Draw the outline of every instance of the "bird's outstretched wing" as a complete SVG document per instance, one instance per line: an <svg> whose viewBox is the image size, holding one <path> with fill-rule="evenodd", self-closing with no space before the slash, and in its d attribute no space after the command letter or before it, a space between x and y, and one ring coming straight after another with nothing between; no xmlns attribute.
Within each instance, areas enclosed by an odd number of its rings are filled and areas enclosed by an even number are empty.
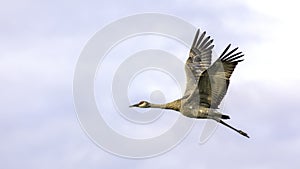
<svg viewBox="0 0 300 169"><path fill-rule="evenodd" d="M186 85L185 96L190 95L194 90L198 83L199 78L202 72L208 68L210 66L211 62L212 48L213 50L214 45L212 45L213 39L210 40L210 36L206 37L205 38L206 32L203 32L199 37L200 31L198 28L192 46L190 50L189 56L186 62L185 68L187 81Z"/></svg>
<svg viewBox="0 0 300 169"><path fill-rule="evenodd" d="M240 52L234 53L237 51L238 47L228 52L229 47L230 49L230 44L229 44L218 59L213 63L211 67L210 67L201 74L198 84L198 88L200 97L200 105L202 106L214 108L218 108L218 107L225 95L230 82L229 80L236 66L239 62L243 61L243 59L241 59L244 55Z"/></svg>

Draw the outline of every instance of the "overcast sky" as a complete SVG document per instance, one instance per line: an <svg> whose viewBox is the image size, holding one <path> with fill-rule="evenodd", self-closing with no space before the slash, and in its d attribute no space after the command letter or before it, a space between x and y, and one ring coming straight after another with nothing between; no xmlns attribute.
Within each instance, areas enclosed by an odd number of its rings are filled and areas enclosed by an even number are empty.
<svg viewBox="0 0 300 169"><path fill-rule="evenodd" d="M1 134L0 161L2 168L90 168L140 168L144 169L163 168L201 168L205 169L220 168L249 168L253 169L268 168L299 168L300 142L300 131L298 106L300 99L300 81L298 41L300 37L299 13L297 1L243 1L228 0L220 2L206 0L196 1L150 1L146 2L100 1L51 1L47 2L35 1L13 1L1 2L0 9L0 127ZM228 122L248 132L251 138L247 139L220 125L208 142L202 145L198 144L201 131L206 121L198 121L187 137L173 149L160 156L140 160L119 157L102 150L88 138L80 126L74 107L72 89L74 72L77 60L84 46L91 37L105 26L123 17L145 12L152 12L168 14L178 17L208 32L215 40L215 53L220 54L227 44L231 43L245 53L245 61L239 65L233 75L229 90L226 97L226 112L233 118ZM173 91L178 89L167 85L174 82L163 75L159 78L166 79L165 85L155 84L155 72L153 82L141 83L143 77L137 77L128 92L131 102L149 98L149 92L142 93L144 87L150 90L158 88L164 91L167 102L181 95ZM138 137L149 137L163 132L162 124L140 125L135 124L136 131L132 133L126 129L132 128L128 122L114 123L115 114L103 114L110 125L121 133ZM157 37L144 37L145 39L138 38L130 42L124 41L123 47L113 49L111 56L135 44L135 49L161 48L172 50L171 46L160 47L173 40ZM189 49L176 48L180 60L185 60ZM110 79L111 75L98 74L100 84L102 79ZM179 115L171 111L170 120L174 121ZM165 122L169 124L168 119L163 119L158 123ZM150 133L156 128L159 133ZM158 41L151 44L151 38ZM121 57L116 63L121 62ZM96 97L100 97L96 92Z"/></svg>

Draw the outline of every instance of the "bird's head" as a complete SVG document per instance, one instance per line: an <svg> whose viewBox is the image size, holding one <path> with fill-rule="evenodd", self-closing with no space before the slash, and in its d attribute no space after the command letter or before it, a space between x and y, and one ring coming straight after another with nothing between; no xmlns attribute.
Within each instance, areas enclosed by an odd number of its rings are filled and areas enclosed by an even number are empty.
<svg viewBox="0 0 300 169"><path fill-rule="evenodd" d="M149 108L150 107L150 103L146 101L142 101L136 104L134 104L128 107L134 107L145 108Z"/></svg>

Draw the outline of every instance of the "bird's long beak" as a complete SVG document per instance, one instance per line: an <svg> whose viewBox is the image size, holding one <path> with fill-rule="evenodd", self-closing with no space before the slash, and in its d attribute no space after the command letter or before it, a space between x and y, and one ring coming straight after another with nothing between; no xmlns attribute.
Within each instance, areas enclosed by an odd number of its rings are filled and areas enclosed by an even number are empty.
<svg viewBox="0 0 300 169"><path fill-rule="evenodd" d="M132 104L134 105L130 105L129 107L138 107L139 104Z"/></svg>

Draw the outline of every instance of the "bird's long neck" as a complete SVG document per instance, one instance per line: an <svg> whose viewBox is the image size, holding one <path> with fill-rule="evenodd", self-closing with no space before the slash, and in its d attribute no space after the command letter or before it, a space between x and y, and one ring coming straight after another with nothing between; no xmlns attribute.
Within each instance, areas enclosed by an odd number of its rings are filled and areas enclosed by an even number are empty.
<svg viewBox="0 0 300 169"><path fill-rule="evenodd" d="M155 108L166 109L166 105L168 104L158 104L150 103L150 108Z"/></svg>
<svg viewBox="0 0 300 169"><path fill-rule="evenodd" d="M150 108L155 108L166 109L170 109L174 110L179 111L181 106L181 101L179 100L175 100L175 101L165 104L155 104L151 103L150 106Z"/></svg>

